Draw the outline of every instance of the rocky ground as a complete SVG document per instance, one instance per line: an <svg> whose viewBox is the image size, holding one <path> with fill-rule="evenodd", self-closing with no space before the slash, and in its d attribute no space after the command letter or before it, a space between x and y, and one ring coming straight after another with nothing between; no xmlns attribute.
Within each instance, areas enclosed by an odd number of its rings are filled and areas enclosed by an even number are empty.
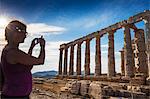
<svg viewBox="0 0 150 99"><path fill-rule="evenodd" d="M34 86L33 91L31 95L32 98L30 99L150 99L150 86L148 85L132 85L128 83L118 83L114 82L98 81L85 80L69 79L62 79L64 80L56 79L48 79L38 78L34 78Z"/></svg>
<svg viewBox="0 0 150 99"><path fill-rule="evenodd" d="M148 85L132 85L128 83L122 83L103 81L96 81L86 80L68 79L65 78L61 79L52 79L38 78L34 78L33 81L33 90L30 96L31 98L32 99L150 99L150 86Z"/></svg>
<svg viewBox="0 0 150 99"><path fill-rule="evenodd" d="M67 85L65 84L69 81L67 80L50 79L36 78L35 78L34 77L33 89L32 93L30 97L32 98L30 99L84 99L82 96L78 95L74 95L70 93L62 91L64 89L61 89Z"/></svg>
<svg viewBox="0 0 150 99"><path fill-rule="evenodd" d="M65 83L64 82L58 81L59 82L59 86L58 86L56 81L54 80L45 79L41 78L34 78L33 81L33 90L30 97L32 98L30 99L58 99L58 93L60 88L58 88L65 85Z"/></svg>

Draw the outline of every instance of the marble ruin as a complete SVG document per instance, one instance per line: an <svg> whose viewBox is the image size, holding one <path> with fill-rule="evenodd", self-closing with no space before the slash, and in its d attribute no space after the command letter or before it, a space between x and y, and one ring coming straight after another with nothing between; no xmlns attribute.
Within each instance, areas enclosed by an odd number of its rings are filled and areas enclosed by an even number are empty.
<svg viewBox="0 0 150 99"><path fill-rule="evenodd" d="M124 35L124 44L123 49L120 49L121 61L121 76L126 79L129 79L135 77L139 77L139 76L145 79L149 79L150 77L150 11L148 10L133 16L129 17L129 19L121 21L103 29L80 38L68 43L60 45L60 49L59 64L58 76L69 77L73 76L79 78L77 77L81 77L81 50L82 52L81 48L84 41L85 43L85 52L84 77L90 77L90 41L93 39L97 40L96 41L95 50L95 72L93 78L99 77L98 80L103 75L101 71L101 43L101 39L104 35L108 34L108 69L107 78L114 78L118 75L117 74L115 70L115 62L114 41L114 36L115 32L119 29L123 29ZM77 45L77 54L76 67L76 71L74 71L74 46ZM145 30L137 28L134 24L143 21L144 21L145 25ZM131 40L131 33L130 35L131 28L134 32L134 40ZM70 57L68 57L68 50L70 47ZM70 58L70 61L68 65L68 58ZM76 72L75 74L73 73Z"/></svg>

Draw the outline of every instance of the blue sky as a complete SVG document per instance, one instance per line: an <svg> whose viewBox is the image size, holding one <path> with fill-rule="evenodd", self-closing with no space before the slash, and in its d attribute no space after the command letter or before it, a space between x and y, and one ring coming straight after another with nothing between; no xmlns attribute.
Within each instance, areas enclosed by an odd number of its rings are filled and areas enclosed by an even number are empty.
<svg viewBox="0 0 150 99"><path fill-rule="evenodd" d="M58 66L59 45L65 42L73 41L78 38L86 35L106 27L117 22L128 19L131 16L144 11L150 9L150 1L148 0L93 0L38 0L0 0L0 16L6 17L9 21L13 19L17 19L27 23L29 35L24 44L21 45L22 50L27 51L29 47L31 40L35 37L40 37L40 35L43 35L47 42L46 47L46 60L44 66L38 66L34 67L33 72L40 71L57 70ZM115 36L116 66L116 71L120 71L120 55L118 51L123 47L123 30L120 29L116 32ZM103 64L102 62L103 67L102 67L104 72L107 72L107 51L108 43L107 35L102 38L102 49L103 55L102 53ZM92 46L95 46L95 42L93 39L91 42L91 69L94 73L94 64L95 66L94 60L95 48ZM141 22L135 25L140 28L144 28L144 24L145 23ZM82 44L83 55L82 60L82 67L84 64L84 50L85 46ZM2 36L4 27L0 26L0 32ZM38 47L36 47L34 55L36 56L38 53ZM1 35L1 39L4 39ZM134 35L132 32L132 36ZM75 57L76 60L76 54Z"/></svg>

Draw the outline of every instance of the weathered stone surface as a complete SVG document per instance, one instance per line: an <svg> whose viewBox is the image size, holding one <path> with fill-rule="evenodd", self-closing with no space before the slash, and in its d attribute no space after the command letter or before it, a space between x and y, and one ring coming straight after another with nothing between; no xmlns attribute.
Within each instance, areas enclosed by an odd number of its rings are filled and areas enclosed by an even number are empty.
<svg viewBox="0 0 150 99"><path fill-rule="evenodd" d="M64 64L63 75L67 75L67 67L68 55L68 48L66 46L64 54Z"/></svg>
<svg viewBox="0 0 150 99"><path fill-rule="evenodd" d="M110 31L108 34L108 40L109 38L108 45L108 76L111 77L115 76L115 60L114 47L114 32L116 31Z"/></svg>
<svg viewBox="0 0 150 99"><path fill-rule="evenodd" d="M60 49L59 60L59 61L58 74L58 75L62 75L62 61L63 49Z"/></svg>
<svg viewBox="0 0 150 99"><path fill-rule="evenodd" d="M139 73L143 73L145 77L148 76L148 67L147 62L146 47L145 43L144 30L142 29L137 29L135 32L135 53L136 61L135 65L137 68L137 72Z"/></svg>
<svg viewBox="0 0 150 99"><path fill-rule="evenodd" d="M146 38L145 41L146 39L146 46L147 56L147 60L149 73L149 80L150 78L150 16L146 16L145 18L144 16L145 28L145 32L146 36L145 34Z"/></svg>
<svg viewBox="0 0 150 99"><path fill-rule="evenodd" d="M70 55L70 60L69 71L69 75L73 75L74 65L74 45L71 46Z"/></svg>
<svg viewBox="0 0 150 99"><path fill-rule="evenodd" d="M77 64L76 69L77 75L81 75L81 43L78 43L77 48Z"/></svg>
<svg viewBox="0 0 150 99"><path fill-rule="evenodd" d="M134 65L133 50L132 51L131 37L130 30L129 26L125 26L124 33L124 50L125 54L124 52L125 56L125 76L128 77L133 77L134 75L133 69Z"/></svg>
<svg viewBox="0 0 150 99"><path fill-rule="evenodd" d="M146 81L146 84L150 86L150 78L148 77Z"/></svg>
<svg viewBox="0 0 150 99"><path fill-rule="evenodd" d="M84 64L85 72L85 76L88 75L90 75L90 40L88 38L86 41L85 55L85 66Z"/></svg>
<svg viewBox="0 0 150 99"><path fill-rule="evenodd" d="M132 93L131 96L131 98L136 99L147 99L147 97L145 93L137 92L136 93Z"/></svg>
<svg viewBox="0 0 150 99"><path fill-rule="evenodd" d="M99 82L92 82L89 87L89 95L93 97L95 99L101 99L102 97L102 89L103 85Z"/></svg>
<svg viewBox="0 0 150 99"><path fill-rule="evenodd" d="M125 75L125 69L124 60L125 62L124 57L124 50L123 49L120 51L121 55L121 75Z"/></svg>
<svg viewBox="0 0 150 99"><path fill-rule="evenodd" d="M82 80L80 81L81 85L80 90L80 94L83 95L83 96L88 94L89 88L91 81L86 80Z"/></svg>
<svg viewBox="0 0 150 99"><path fill-rule="evenodd" d="M142 77L135 77L130 80L130 82L131 84L142 85L146 84L146 79L143 75Z"/></svg>
<svg viewBox="0 0 150 99"><path fill-rule="evenodd" d="M78 81L76 81L72 83L72 86L70 92L73 94L79 94L80 92L81 83Z"/></svg>
<svg viewBox="0 0 150 99"><path fill-rule="evenodd" d="M95 69L95 76L97 76L101 75L101 48L100 44L101 46L100 40L100 36L96 36L96 48L95 61L96 64Z"/></svg>
<svg viewBox="0 0 150 99"><path fill-rule="evenodd" d="M69 88L67 87L62 87L61 90L61 92L68 92L69 90Z"/></svg>

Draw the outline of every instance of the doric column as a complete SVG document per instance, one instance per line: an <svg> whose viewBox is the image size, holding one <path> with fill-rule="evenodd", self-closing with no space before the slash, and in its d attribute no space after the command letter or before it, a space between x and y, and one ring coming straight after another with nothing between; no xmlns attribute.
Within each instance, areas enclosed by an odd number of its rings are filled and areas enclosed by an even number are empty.
<svg viewBox="0 0 150 99"><path fill-rule="evenodd" d="M145 34L146 38L145 42L146 40L146 47L147 57L148 69L149 67L148 71L149 69L148 73L149 71L149 80L150 78L150 15L144 18L145 26L145 32L146 36Z"/></svg>
<svg viewBox="0 0 150 99"><path fill-rule="evenodd" d="M81 42L77 44L77 64L76 69L77 75L81 75L81 45L82 43Z"/></svg>
<svg viewBox="0 0 150 99"><path fill-rule="evenodd" d="M133 71L134 66L133 63L134 65L133 61L134 63L133 53L131 39L130 28L127 26L125 26L124 31L124 48L125 62L125 76L128 77L133 77L134 76L134 72Z"/></svg>
<svg viewBox="0 0 150 99"><path fill-rule="evenodd" d="M115 59L114 46L114 32L116 31L110 31L108 34L108 41L109 39L108 44L108 76L110 77L115 76Z"/></svg>
<svg viewBox="0 0 150 99"><path fill-rule="evenodd" d="M63 49L62 48L58 49L60 50L59 59L59 66L58 71L58 75L62 75L62 61Z"/></svg>
<svg viewBox="0 0 150 99"><path fill-rule="evenodd" d="M121 75L125 76L123 75L125 75L125 71L124 60L125 62L124 57L124 49L122 49L121 51L120 49L121 57Z"/></svg>
<svg viewBox="0 0 150 99"><path fill-rule="evenodd" d="M135 65L138 69L137 70L138 73L143 73L145 77L148 76L148 67L147 62L146 47L145 43L144 30L143 29L139 29L135 31L135 35L134 39L135 45L135 53L136 61L137 61Z"/></svg>
<svg viewBox="0 0 150 99"><path fill-rule="evenodd" d="M90 75L90 40L88 38L86 41L85 55L85 66L84 64L85 72L85 76Z"/></svg>
<svg viewBox="0 0 150 99"><path fill-rule="evenodd" d="M64 55L64 68L63 75L67 75L67 66L68 54L68 47L66 45Z"/></svg>
<svg viewBox="0 0 150 99"><path fill-rule="evenodd" d="M96 48L95 61L96 66L95 67L95 76L97 76L101 75L101 51L100 40L100 36L96 36Z"/></svg>
<svg viewBox="0 0 150 99"><path fill-rule="evenodd" d="M72 45L70 51L70 60L69 71L69 75L73 75L73 71L74 61L74 45Z"/></svg>

